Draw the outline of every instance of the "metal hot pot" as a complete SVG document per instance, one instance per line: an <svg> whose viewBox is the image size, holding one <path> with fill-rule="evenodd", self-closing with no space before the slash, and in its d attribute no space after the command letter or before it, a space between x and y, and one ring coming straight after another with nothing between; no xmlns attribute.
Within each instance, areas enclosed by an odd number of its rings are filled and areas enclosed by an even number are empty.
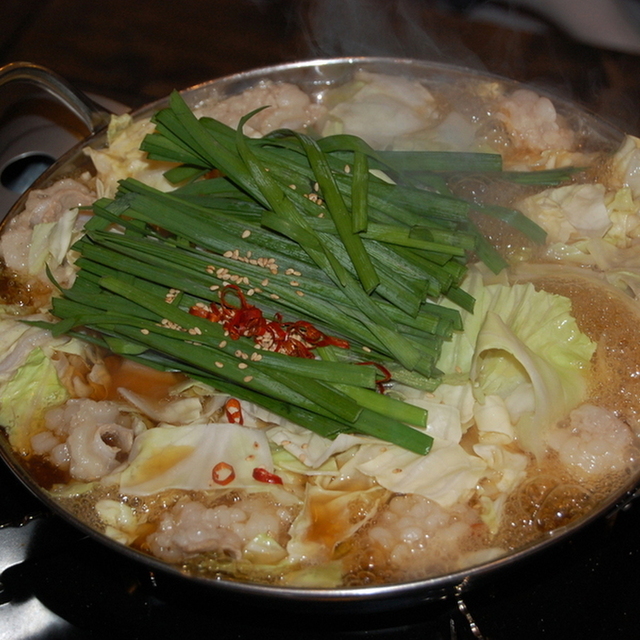
<svg viewBox="0 0 640 640"><path fill-rule="evenodd" d="M368 587L326 589L281 587L222 580L211 580L184 575L178 570L154 558L124 546L89 527L66 512L29 475L14 454L3 434L0 438L0 452L5 462L22 483L53 511L115 552L124 555L180 582L185 581L189 588L210 589L212 596L239 596L260 605L294 608L301 605L336 611L361 611L394 609L462 593L527 562L534 562L538 555L570 538L580 529L626 505L635 494L638 478L633 479L602 502L594 511L528 546L492 561L458 572L427 579L397 584L387 584ZM344 83L359 69L418 79L427 83L455 83L479 77L514 87L519 86L507 80L460 67L415 60L380 58L344 58L304 61L253 70L214 80L181 91L187 103L193 104L212 95L224 97L236 94L265 79L293 82L311 94ZM50 71L27 63L14 63L0 70L0 85L28 82L55 96L70 108L90 131L89 135L63 155L36 180L34 187L45 187L60 178L90 169L90 163L84 151L87 146L99 147L105 144L106 128L110 113ZM568 101L552 98L558 110L583 130L588 130L595 144L615 148L623 136L618 130ZM133 118L145 118L165 105L168 100L160 100L135 111ZM13 206L9 217L19 212L24 204L27 192Z"/></svg>

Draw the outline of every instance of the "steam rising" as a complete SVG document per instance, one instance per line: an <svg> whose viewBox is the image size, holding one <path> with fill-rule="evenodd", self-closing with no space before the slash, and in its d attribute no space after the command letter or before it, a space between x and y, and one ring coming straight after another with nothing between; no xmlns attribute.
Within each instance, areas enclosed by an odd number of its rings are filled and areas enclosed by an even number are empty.
<svg viewBox="0 0 640 640"><path fill-rule="evenodd" d="M434 19L433 14L425 10L425 3L420 0L307 0L300 4L298 19L308 54L312 57L355 56L383 56L413 58L454 63L476 68L483 68L478 58L462 44L456 33L440 24L429 23Z"/></svg>

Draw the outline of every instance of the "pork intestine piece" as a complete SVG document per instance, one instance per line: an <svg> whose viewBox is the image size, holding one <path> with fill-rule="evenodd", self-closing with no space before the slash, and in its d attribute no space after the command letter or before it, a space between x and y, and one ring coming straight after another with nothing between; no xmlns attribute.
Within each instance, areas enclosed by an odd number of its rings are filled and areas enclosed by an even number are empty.
<svg viewBox="0 0 640 640"><path fill-rule="evenodd" d="M574 135L572 131L564 126L551 100L528 89L519 89L500 101L498 119L504 122L516 147L538 151L547 150L568 150L572 148L574 143Z"/></svg>
<svg viewBox="0 0 640 640"><path fill-rule="evenodd" d="M250 137L260 137L278 129L304 130L326 115L326 107L313 103L310 97L298 87L289 83L275 83L265 80L237 95L229 97L217 103L205 103L194 110L197 117L205 116L214 118L235 129L241 118L247 114L266 105L268 107L254 115L244 126L243 132Z"/></svg>
<svg viewBox="0 0 640 640"><path fill-rule="evenodd" d="M93 481L102 478L120 465L122 457L130 451L134 438L134 434L129 417L118 403L107 401L98 402L88 399L71 399L61 406L50 410L45 416L45 431L32 437L32 446L35 453L48 456L53 464L62 468L67 468L72 478L82 481Z"/></svg>
<svg viewBox="0 0 640 640"><path fill-rule="evenodd" d="M118 455L129 451L133 442L133 434L131 430L115 423L102 423L104 424L86 425L74 429L67 440L70 459L70 472L73 477L79 480L88 481L97 480L115 469L119 464Z"/></svg>
<svg viewBox="0 0 640 640"><path fill-rule="evenodd" d="M21 272L27 269L29 262L29 256L33 230L36 225L47 223L55 223L61 220L64 214L81 206L88 206L94 201L95 195L84 185L74 179L63 179L44 189L35 189L30 192L26 202L24 210L7 224L0 239L0 254L8 268Z"/></svg>
<svg viewBox="0 0 640 640"><path fill-rule="evenodd" d="M367 532L370 549L383 548L391 566L411 575L416 568L428 564L444 574L466 564L462 551L473 527L477 527L481 524L477 513L470 507L459 504L447 509L427 498L417 495L396 495L381 512Z"/></svg>
<svg viewBox="0 0 640 640"><path fill-rule="evenodd" d="M275 541L282 538L290 524L290 515L287 511L279 507L267 496L250 496L231 505L220 505L208 507L199 502L185 498L162 514L156 531L146 539L153 554L164 560L170 562L177 562L199 553L210 551L216 551L234 558L240 558L246 546L260 535L270 535Z"/></svg>
<svg viewBox="0 0 640 640"><path fill-rule="evenodd" d="M636 465L640 454L632 430L611 411L604 408L588 404L584 404L571 412L568 420L549 433L548 440L551 447L557 451L561 463L568 468L580 479L586 479L631 469Z"/></svg>

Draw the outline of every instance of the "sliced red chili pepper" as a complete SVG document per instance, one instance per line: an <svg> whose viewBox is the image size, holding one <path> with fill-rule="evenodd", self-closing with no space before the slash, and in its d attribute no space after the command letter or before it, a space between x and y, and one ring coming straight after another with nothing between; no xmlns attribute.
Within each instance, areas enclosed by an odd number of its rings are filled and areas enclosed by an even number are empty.
<svg viewBox="0 0 640 640"><path fill-rule="evenodd" d="M214 466L212 470L212 480L217 484L224 486L232 482L236 476L233 466L225 462L220 462Z"/></svg>
<svg viewBox="0 0 640 640"><path fill-rule="evenodd" d="M304 341L315 347L332 345L344 348L349 348L349 343L345 340L327 335L308 322L304 321L299 321L285 325L291 332L297 334L302 337Z"/></svg>
<svg viewBox="0 0 640 640"><path fill-rule="evenodd" d="M385 367L379 363L371 361L367 361L365 362L361 362L356 364L363 365L370 365L375 366L378 370L382 372L384 378L376 380L376 388L380 393L384 393L385 389L384 384L390 381L392 376L389 370Z"/></svg>
<svg viewBox="0 0 640 640"><path fill-rule="evenodd" d="M263 468L254 468L252 475L255 480L259 482L267 483L272 484L283 484L283 480L277 475Z"/></svg>
<svg viewBox="0 0 640 640"><path fill-rule="evenodd" d="M224 288L220 290L219 296L221 303L225 308L237 310L252 307L253 305L248 304L243 292L237 285L231 284L227 284ZM239 303L238 305L228 301L228 294L234 294L237 296Z"/></svg>
<svg viewBox="0 0 640 640"><path fill-rule="evenodd" d="M332 336L325 335L322 340L314 345L318 347L329 346L334 346L340 348L347 349L351 347L348 341L343 339Z"/></svg>
<svg viewBox="0 0 640 640"><path fill-rule="evenodd" d="M210 311L198 306L191 307L190 313L222 324L231 339L237 339L241 337L253 337L264 348L296 357L313 358L312 348L330 345L347 349L351 346L346 340L326 335L307 321L283 322L280 314L276 313L273 320L267 320L260 309L248 303L242 290L237 285L227 284L219 293L220 303L211 302ZM228 298L232 295L237 298L237 303Z"/></svg>
<svg viewBox="0 0 640 640"><path fill-rule="evenodd" d="M225 404L225 409L228 422L230 423L244 425L242 408L240 402L234 398L230 398Z"/></svg>

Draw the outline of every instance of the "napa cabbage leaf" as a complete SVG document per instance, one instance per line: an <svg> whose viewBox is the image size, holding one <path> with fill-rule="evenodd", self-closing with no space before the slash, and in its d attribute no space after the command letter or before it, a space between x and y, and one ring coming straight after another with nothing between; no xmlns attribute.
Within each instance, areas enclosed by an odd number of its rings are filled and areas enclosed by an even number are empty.
<svg viewBox="0 0 640 640"><path fill-rule="evenodd" d="M18 451L25 452L29 449L29 439L41 426L45 411L64 402L70 397L67 389L61 384L54 364L41 347L37 347L29 352L26 358L9 379L0 385L0 422L6 429L12 446Z"/></svg>
<svg viewBox="0 0 640 640"><path fill-rule="evenodd" d="M266 485L253 478L254 469L260 468L273 472L273 464L269 445L265 433L261 430L230 423L209 423L184 426L160 425L137 436L130 455L128 466L119 473L120 488L126 494L147 495L170 488L189 490L202 490L226 488L264 489ZM213 473L217 465L221 465L218 473ZM214 476L218 478L218 484L213 480Z"/></svg>
<svg viewBox="0 0 640 640"><path fill-rule="evenodd" d="M462 376L472 380L476 400L483 404L487 396L497 396L503 399L520 445L526 450L539 456L544 449L543 441L546 428L564 416L582 401L586 393L589 364L596 345L580 331L571 313L571 301L566 297L538 290L530 283L507 286L500 284L483 285L481 274L474 273L467 284L468 290L477 300L474 314L464 313L465 331L444 346L439 366L450 377Z"/></svg>

